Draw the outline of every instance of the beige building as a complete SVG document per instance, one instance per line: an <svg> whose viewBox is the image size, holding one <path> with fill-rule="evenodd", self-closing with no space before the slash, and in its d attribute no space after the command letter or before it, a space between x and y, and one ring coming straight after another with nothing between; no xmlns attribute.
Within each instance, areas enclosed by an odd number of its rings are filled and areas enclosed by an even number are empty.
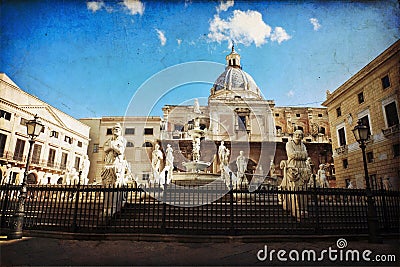
<svg viewBox="0 0 400 267"><path fill-rule="evenodd" d="M80 121L90 127L90 142L88 150L89 158L91 162L89 173L89 182L94 182L101 183L101 172L104 166L104 161L105 153L103 148L104 144L112 135L112 129L118 122L122 127L122 134L127 141L125 152L125 158L130 166L131 174L139 179L148 180L151 170L150 155L154 145L159 140L160 134L160 127L161 117L127 117L117 116L115 117L89 118L80 119Z"/></svg>
<svg viewBox="0 0 400 267"><path fill-rule="evenodd" d="M44 130L37 138L33 147L28 182L35 184L53 184L65 182L66 172L70 171L74 168L79 171L82 167L89 142L89 132L90 128L86 125L26 92L21 89L4 73L0 73L0 159L2 182L8 182L18 184L22 182L29 146L26 125L26 121L33 119L36 114L44 125Z"/></svg>
<svg viewBox="0 0 400 267"><path fill-rule="evenodd" d="M339 187L344 187L350 181L359 188L365 188L362 154L351 130L357 125L357 121L361 120L363 124L368 126L371 136L366 145L366 153L371 184L374 188L381 185L381 178L384 182L388 178L393 188L399 188L400 165L400 151L399 104L400 58L399 54L400 40L391 46L332 93L327 92L327 100L322 104L328 108L329 121L332 134L332 143L337 182Z"/></svg>

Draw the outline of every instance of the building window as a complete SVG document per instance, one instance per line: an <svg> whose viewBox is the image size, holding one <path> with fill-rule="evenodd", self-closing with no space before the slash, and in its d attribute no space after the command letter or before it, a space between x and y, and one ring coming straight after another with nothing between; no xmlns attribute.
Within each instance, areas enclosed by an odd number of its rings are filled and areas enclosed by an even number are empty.
<svg viewBox="0 0 400 267"><path fill-rule="evenodd" d="M98 153L99 149L99 144L94 144L93 147L93 153Z"/></svg>
<svg viewBox="0 0 400 267"><path fill-rule="evenodd" d="M112 128L107 128L106 133L106 135L112 135Z"/></svg>
<svg viewBox="0 0 400 267"><path fill-rule="evenodd" d="M384 108L386 120L388 127L391 127L399 124L399 119L396 104L396 102L394 101L384 106Z"/></svg>
<svg viewBox="0 0 400 267"><path fill-rule="evenodd" d="M4 118L5 120L9 120L10 122L11 118L11 113L3 110L0 110L0 118Z"/></svg>
<svg viewBox="0 0 400 267"><path fill-rule="evenodd" d="M236 129L241 130L246 130L246 116L238 116L238 128Z"/></svg>
<svg viewBox="0 0 400 267"><path fill-rule="evenodd" d="M390 85L390 80L388 75L384 76L381 80L383 89L385 89L389 87L390 87L391 83Z"/></svg>
<svg viewBox="0 0 400 267"><path fill-rule="evenodd" d="M325 135L326 134L326 130L325 127L319 127L319 132L320 134L324 134Z"/></svg>
<svg viewBox="0 0 400 267"><path fill-rule="evenodd" d="M347 144L346 139L345 130L343 126L342 128L341 128L337 130L338 136L339 146L345 146Z"/></svg>
<svg viewBox="0 0 400 267"><path fill-rule="evenodd" d="M153 128L145 128L144 131L144 135L153 135Z"/></svg>
<svg viewBox="0 0 400 267"><path fill-rule="evenodd" d="M288 141L288 138L282 138L282 142L285 143L289 142Z"/></svg>
<svg viewBox="0 0 400 267"><path fill-rule="evenodd" d="M371 152L367 152L366 155L368 164L369 163L373 163L374 161L374 156L372 150Z"/></svg>
<svg viewBox="0 0 400 267"><path fill-rule="evenodd" d="M295 129L297 130L301 130L303 133L304 135L304 128L301 126L296 126Z"/></svg>
<svg viewBox="0 0 400 267"><path fill-rule="evenodd" d="M71 137L67 136L65 136L64 141L70 144L72 144L73 141Z"/></svg>
<svg viewBox="0 0 400 267"><path fill-rule="evenodd" d="M302 116L300 114L296 114L296 117L300 118L298 117Z"/></svg>
<svg viewBox="0 0 400 267"><path fill-rule="evenodd" d="M153 144L150 142L146 142L141 146L144 147L153 147Z"/></svg>
<svg viewBox="0 0 400 267"><path fill-rule="evenodd" d="M336 109L337 117L340 117L342 115L341 108L342 107L339 107Z"/></svg>
<svg viewBox="0 0 400 267"><path fill-rule="evenodd" d="M126 147L134 147L134 143L129 141L128 140Z"/></svg>
<svg viewBox="0 0 400 267"><path fill-rule="evenodd" d="M55 166L54 162L55 164L55 160L56 150L55 149L51 149L50 147L49 151L48 158L47 166L49 167L53 167Z"/></svg>
<svg viewBox="0 0 400 267"><path fill-rule="evenodd" d="M50 132L50 137L58 138L59 134L58 132L53 130L53 131Z"/></svg>
<svg viewBox="0 0 400 267"><path fill-rule="evenodd" d="M20 123L20 125L26 126L26 123L29 121L24 118L21 118Z"/></svg>
<svg viewBox="0 0 400 267"><path fill-rule="evenodd" d="M149 180L150 175L147 173L143 173L142 176L142 180Z"/></svg>
<svg viewBox="0 0 400 267"><path fill-rule="evenodd" d="M32 160L31 160L33 164L38 164L40 160L40 158L42 146L38 144L35 144L33 150L32 156Z"/></svg>
<svg viewBox="0 0 400 267"><path fill-rule="evenodd" d="M361 92L357 95L358 99L358 102L359 104L364 103L364 96L363 92Z"/></svg>
<svg viewBox="0 0 400 267"><path fill-rule="evenodd" d="M275 113L275 117L279 117L281 115L279 113Z"/></svg>
<svg viewBox="0 0 400 267"><path fill-rule="evenodd" d="M367 115L363 116L365 117L360 118L361 121L363 125L367 126L368 128L368 134L370 137L371 133L371 128L369 122L369 116Z"/></svg>
<svg viewBox="0 0 400 267"><path fill-rule="evenodd" d="M400 144L394 144L393 147L393 153L394 157L399 157L400 155Z"/></svg>
<svg viewBox="0 0 400 267"><path fill-rule="evenodd" d="M135 128L126 128L125 131L125 135L134 135L135 133Z"/></svg>
<svg viewBox="0 0 400 267"><path fill-rule="evenodd" d="M65 170L67 165L68 155L67 153L63 152L62 151L61 163L60 168L63 170Z"/></svg>
<svg viewBox="0 0 400 267"><path fill-rule="evenodd" d="M174 131L180 131L178 132L183 131L184 127L183 125L178 124L174 124ZM193 128L193 124L191 124L192 127L190 128Z"/></svg>
<svg viewBox="0 0 400 267"><path fill-rule="evenodd" d="M4 155L5 145L7 139L7 135L1 134L0 132L0 157L2 157Z"/></svg>
<svg viewBox="0 0 400 267"><path fill-rule="evenodd" d="M323 117L323 114L318 114L318 117Z"/></svg>
<svg viewBox="0 0 400 267"><path fill-rule="evenodd" d="M277 135L281 135L282 133L282 127L280 126L276 126L276 133Z"/></svg>
<svg viewBox="0 0 400 267"><path fill-rule="evenodd" d="M78 141L77 144L78 147L82 147L82 145L83 145L81 141Z"/></svg>
<svg viewBox="0 0 400 267"><path fill-rule="evenodd" d="M74 168L78 171L79 170L80 162L80 157L76 156L75 159Z"/></svg>
<svg viewBox="0 0 400 267"><path fill-rule="evenodd" d="M343 159L342 162L344 170L345 169L349 168L348 167L348 159Z"/></svg>
<svg viewBox="0 0 400 267"><path fill-rule="evenodd" d="M25 141L20 139L17 139L16 145L15 147L13 159L15 160L22 161L23 159L23 154L25 145Z"/></svg>

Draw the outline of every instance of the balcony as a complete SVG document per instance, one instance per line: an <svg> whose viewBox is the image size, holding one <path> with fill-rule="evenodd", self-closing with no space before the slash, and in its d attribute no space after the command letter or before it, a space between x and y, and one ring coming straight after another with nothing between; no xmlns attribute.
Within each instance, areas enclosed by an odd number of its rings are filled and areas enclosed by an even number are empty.
<svg viewBox="0 0 400 267"><path fill-rule="evenodd" d="M343 145L343 146L336 148L335 151L337 155L343 155L348 153L348 147L347 145Z"/></svg>
<svg viewBox="0 0 400 267"><path fill-rule="evenodd" d="M387 137L393 134L400 132L400 124L395 124L397 125L394 125L386 129L382 129L382 132L385 137Z"/></svg>

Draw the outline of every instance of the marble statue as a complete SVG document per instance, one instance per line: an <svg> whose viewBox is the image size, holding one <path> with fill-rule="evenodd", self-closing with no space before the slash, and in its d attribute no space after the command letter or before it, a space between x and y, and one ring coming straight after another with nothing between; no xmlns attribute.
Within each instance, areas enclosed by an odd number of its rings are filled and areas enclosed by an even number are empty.
<svg viewBox="0 0 400 267"><path fill-rule="evenodd" d="M247 160L245 156L242 154L245 152L241 151L240 150L239 155L236 160L237 170L237 178L241 180L238 180L243 182L248 180L246 179L245 178L245 173L247 169Z"/></svg>
<svg viewBox="0 0 400 267"><path fill-rule="evenodd" d="M194 111L193 109L194 113L202 114L201 113L203 112L201 112L199 103L197 97L195 100L194 98L194 103L193 107Z"/></svg>
<svg viewBox="0 0 400 267"><path fill-rule="evenodd" d="M271 160L270 167L270 176L275 178L277 176L276 173L276 167L273 160Z"/></svg>
<svg viewBox="0 0 400 267"><path fill-rule="evenodd" d="M326 172L324 168L324 164L320 164L319 167L319 169L317 173L317 179L320 186L321 187L325 188L329 188L330 187L328 181L327 182Z"/></svg>
<svg viewBox="0 0 400 267"><path fill-rule="evenodd" d="M123 179L125 172L125 168L126 162L124 158L124 154L126 146L126 139L122 135L122 127L118 122L112 129L112 137L107 140L104 144L104 150L106 154L104 159L105 165L101 173L102 181L103 185L108 186L112 186L116 185L117 180Z"/></svg>
<svg viewBox="0 0 400 267"><path fill-rule="evenodd" d="M349 189L354 189L355 188L350 180L347 187Z"/></svg>
<svg viewBox="0 0 400 267"><path fill-rule="evenodd" d="M162 158L163 160L163 155L160 149L158 148L160 148L159 144L156 144L154 149L152 153L152 169L153 173L159 175L160 171L160 166Z"/></svg>
<svg viewBox="0 0 400 267"><path fill-rule="evenodd" d="M392 189L392 185L390 181L390 178L389 177L385 177L382 182L383 186L383 189L387 190L391 190Z"/></svg>
<svg viewBox="0 0 400 267"><path fill-rule="evenodd" d="M167 144L166 153L166 164L165 162L166 167L165 167L168 172L168 178L171 179L172 179L172 175L174 167L173 162L174 162L173 149L170 144Z"/></svg>
<svg viewBox="0 0 400 267"><path fill-rule="evenodd" d="M90 165L90 161L87 155L84 155L82 167L82 172L80 178L80 183L86 185L88 184L88 177Z"/></svg>
<svg viewBox="0 0 400 267"><path fill-rule="evenodd" d="M218 149L218 153L220 164L224 164L226 157L227 149L224 144L224 141L221 141L221 143Z"/></svg>
<svg viewBox="0 0 400 267"><path fill-rule="evenodd" d="M306 148L302 141L303 137L303 132L300 130L296 130L291 141L286 144L287 161L282 161L280 166L284 171L284 177L280 186L280 189L293 190L302 190L309 180L311 173L310 164L307 163L308 156ZM283 205L283 208L291 211L292 215L298 218L307 216L307 203L305 195L297 194L292 194L288 195L280 195L280 201Z"/></svg>
<svg viewBox="0 0 400 267"><path fill-rule="evenodd" d="M166 153L166 166L174 167L173 166L174 157L173 154L173 150L170 144L167 144Z"/></svg>

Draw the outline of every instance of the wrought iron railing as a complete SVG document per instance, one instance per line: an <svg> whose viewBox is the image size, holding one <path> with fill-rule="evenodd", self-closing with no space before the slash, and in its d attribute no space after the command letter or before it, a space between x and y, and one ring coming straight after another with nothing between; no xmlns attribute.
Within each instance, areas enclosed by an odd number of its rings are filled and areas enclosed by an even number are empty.
<svg viewBox="0 0 400 267"><path fill-rule="evenodd" d="M223 182L207 186L178 186L171 184L164 188L158 185L145 188L126 187L78 186L28 186L28 195L26 200L24 230L42 230L95 233L166 233L199 234L228 234L232 235L257 234L324 234L357 232L358 233L368 233L367 214L367 192L362 189L307 188L293 191L274 188L250 191L244 186L235 186L230 190ZM373 190L380 231L391 232L400 232L400 196L398 191L384 190ZM16 208L20 186L10 185L0 185L1 228L3 232L9 228L12 216Z"/></svg>

